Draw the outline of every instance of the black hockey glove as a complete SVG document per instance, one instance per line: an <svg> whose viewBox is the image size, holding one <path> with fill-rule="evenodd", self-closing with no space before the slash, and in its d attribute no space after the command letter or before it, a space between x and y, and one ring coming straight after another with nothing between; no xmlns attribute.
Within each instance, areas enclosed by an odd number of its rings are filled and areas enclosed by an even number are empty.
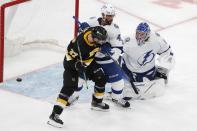
<svg viewBox="0 0 197 131"><path fill-rule="evenodd" d="M79 61L78 60L75 64L75 67L77 71L81 72L85 72L86 70L86 66L83 62Z"/></svg>

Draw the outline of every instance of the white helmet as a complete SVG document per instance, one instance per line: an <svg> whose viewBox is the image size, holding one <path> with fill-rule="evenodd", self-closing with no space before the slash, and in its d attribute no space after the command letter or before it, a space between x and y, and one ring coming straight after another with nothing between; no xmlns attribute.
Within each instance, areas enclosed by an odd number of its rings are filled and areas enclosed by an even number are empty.
<svg viewBox="0 0 197 131"><path fill-rule="evenodd" d="M105 15L111 15L115 16L115 9L112 5L108 4L104 4L106 5L103 5L101 9L101 13Z"/></svg>

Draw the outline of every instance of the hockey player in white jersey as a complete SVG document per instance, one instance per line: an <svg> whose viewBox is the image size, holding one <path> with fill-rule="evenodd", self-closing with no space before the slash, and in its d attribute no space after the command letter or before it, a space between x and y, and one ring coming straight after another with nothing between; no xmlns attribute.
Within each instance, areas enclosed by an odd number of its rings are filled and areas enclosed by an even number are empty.
<svg viewBox="0 0 197 131"><path fill-rule="evenodd" d="M124 45L123 49L124 53L123 54L123 58L125 62L122 67L123 69L130 78L134 79L134 83L139 90L139 95L135 94L130 86L130 82L125 82L124 95L126 98L145 99L151 98L162 95L164 92L165 84L167 84L169 77L168 75L170 70L173 68L174 64L174 57L171 48L167 43L159 34L154 32L150 30L150 28L148 24L144 22L141 22L137 27L136 31L135 38L127 38Z"/></svg>
<svg viewBox="0 0 197 131"><path fill-rule="evenodd" d="M112 5L108 4L106 4L102 6L101 11L102 17L97 18L95 17L91 17L90 20L85 23L87 26L87 22L91 27L96 26L100 26L104 27L107 31L108 32L108 36L106 41L108 42L108 46L111 48L109 52L108 51L108 47L106 47L104 46L101 50L101 52L98 52L96 55L95 59L98 64L100 64L103 69L105 73L108 78L108 83L111 83L112 94L111 94L113 102L124 107L130 107L130 103L129 102L124 100L123 98L123 94L124 82L122 74L120 70L114 62L109 56L106 56L106 53L111 56L114 60L118 61L122 52L123 45L123 41L122 41L119 27L117 24L113 23L113 19L115 16L115 9ZM78 85L79 85L78 91L77 91L73 94L77 96L79 92L82 88L83 82L84 81L80 80ZM72 99L71 97L71 101L73 101Z"/></svg>

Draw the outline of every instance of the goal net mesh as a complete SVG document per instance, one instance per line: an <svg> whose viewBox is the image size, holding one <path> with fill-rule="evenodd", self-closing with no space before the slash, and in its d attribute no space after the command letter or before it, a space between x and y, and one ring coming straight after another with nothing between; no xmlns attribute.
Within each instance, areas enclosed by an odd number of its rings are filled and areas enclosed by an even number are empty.
<svg viewBox="0 0 197 131"><path fill-rule="evenodd" d="M22 51L26 49L33 48L43 48L55 50L63 51L69 41L73 38L74 30L74 21L72 17L75 13L75 0L56 0L58 1L50 0L34 0L19 4L6 8L5 13L5 22L4 29L5 27L4 47L5 51L4 52L5 56L13 56Z"/></svg>

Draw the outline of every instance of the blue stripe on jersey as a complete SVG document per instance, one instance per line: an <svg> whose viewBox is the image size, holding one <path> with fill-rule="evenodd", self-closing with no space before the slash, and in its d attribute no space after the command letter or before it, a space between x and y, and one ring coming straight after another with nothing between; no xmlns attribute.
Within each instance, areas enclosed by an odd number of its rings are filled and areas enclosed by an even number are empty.
<svg viewBox="0 0 197 131"><path fill-rule="evenodd" d="M143 78L145 77L149 79L150 81L155 79L156 72L156 68L154 66L153 68L145 72L141 73L133 72L134 78L136 82L143 82Z"/></svg>

